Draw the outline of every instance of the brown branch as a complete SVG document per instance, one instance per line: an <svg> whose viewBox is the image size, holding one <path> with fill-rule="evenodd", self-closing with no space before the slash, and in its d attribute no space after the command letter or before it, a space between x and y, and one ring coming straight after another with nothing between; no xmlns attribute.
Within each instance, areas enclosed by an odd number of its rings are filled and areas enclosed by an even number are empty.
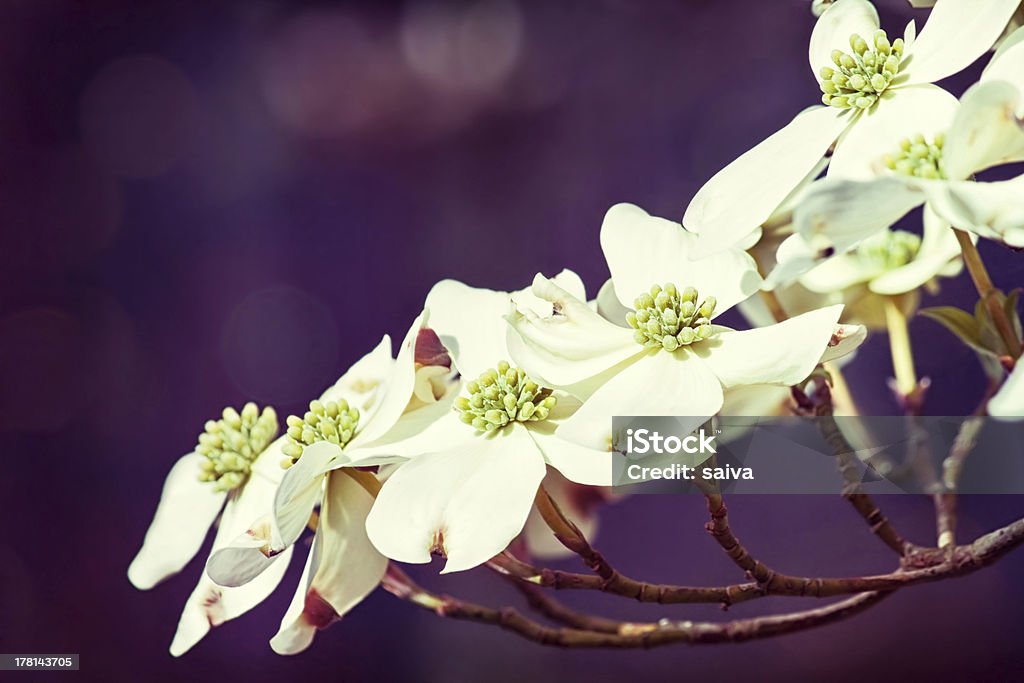
<svg viewBox="0 0 1024 683"><path fill-rule="evenodd" d="M776 572L745 553L741 565L755 580L747 583L715 587L696 587L645 583L616 573L618 580L609 583L599 576L536 568L506 553L494 558L490 564L501 572L533 585L558 589L576 589L595 590L660 604L719 603L726 606L769 595L814 597L821 598L875 591L888 591L965 575L989 565L1024 542L1024 518L981 537L970 544L945 548L927 548L911 547L901 569L890 573L857 577L834 577L828 578L795 576ZM723 547L733 548L732 553L740 556L735 549L739 544L729 528L725 507L721 504L718 521Z"/></svg>
<svg viewBox="0 0 1024 683"><path fill-rule="evenodd" d="M489 564L494 569L527 584L558 590L594 590L637 600L638 602L664 604L720 604L724 607L762 597L767 594L762 586L752 582L723 586L701 587L650 583L634 579L615 571L616 577L615 581L606 581L600 576L531 566L507 552L492 559Z"/></svg>
<svg viewBox="0 0 1024 683"><path fill-rule="evenodd" d="M557 622L572 628L602 633L619 634L622 622L573 610L536 586L516 580L512 577L507 577L510 581L523 595L530 607L539 613Z"/></svg>
<svg viewBox="0 0 1024 683"><path fill-rule="evenodd" d="M947 489L953 491L957 489L960 475L966 460L975 447L979 433L984 425L984 420L981 414L976 413L962 423L946 458L943 463L943 481Z"/></svg>
<svg viewBox="0 0 1024 683"><path fill-rule="evenodd" d="M553 628L530 619L510 607L497 609L430 592L417 585L395 566L391 565L383 583L384 588L394 595L445 617L494 625L537 643L552 646L582 648L648 648L678 643L701 644L736 642L777 636L822 626L862 612L882 600L888 593L864 593L827 606L784 614L735 620L721 623L680 621L632 622L600 621L605 626L615 625L615 632L573 628Z"/></svg>
<svg viewBox="0 0 1024 683"><path fill-rule="evenodd" d="M862 491L858 477L854 451L840 429L834 418L831 396L827 383L822 382L821 388L816 392L814 414L818 417L817 422L823 437L836 455L839 468L845 482L841 495L847 500L868 524L871 531L891 549L902 557L912 548L895 529L871 497Z"/></svg>
<svg viewBox="0 0 1024 683"><path fill-rule="evenodd" d="M734 534L728 520L728 513L721 494L710 490L705 490L705 494L710 520L705 527L731 560L751 578L759 584L766 586L770 584L776 572L754 558Z"/></svg>

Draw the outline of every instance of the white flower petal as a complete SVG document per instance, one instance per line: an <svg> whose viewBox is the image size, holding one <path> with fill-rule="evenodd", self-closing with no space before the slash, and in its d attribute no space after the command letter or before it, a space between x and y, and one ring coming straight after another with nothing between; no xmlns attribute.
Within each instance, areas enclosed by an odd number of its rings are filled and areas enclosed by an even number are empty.
<svg viewBox="0 0 1024 683"><path fill-rule="evenodd" d="M306 595L311 583L311 579L316 573L323 554L323 534L318 528L313 537L301 577L284 616L277 634L271 640L271 649L281 654L289 654L303 651L312 643L316 629L310 624L298 621L304 611Z"/></svg>
<svg viewBox="0 0 1024 683"><path fill-rule="evenodd" d="M906 26L903 35L904 39L905 49L913 45L917 38L916 24L914 20L910 20ZM928 6L934 6L934 1L933 0Z"/></svg>
<svg viewBox="0 0 1024 683"><path fill-rule="evenodd" d="M959 106L957 99L950 93L936 86L925 85L898 89L883 98L879 104L861 116L838 143L828 168L827 177L854 180L870 180L887 171L883 158L899 151L901 140L920 133L930 141L936 134L945 132L950 128Z"/></svg>
<svg viewBox="0 0 1024 683"><path fill-rule="evenodd" d="M820 161L830 147L854 118L854 113L830 107L813 107L800 113L787 125L732 162L712 177L697 193L687 208L683 218L683 226L701 235L701 248L704 253L733 246L766 221Z"/></svg>
<svg viewBox="0 0 1024 683"><path fill-rule="evenodd" d="M834 67L831 57L832 51L837 49L846 52L850 52L850 36L857 33L870 42L871 38L880 25L878 15L874 6L866 0L838 0L821 15L815 24L810 40L808 57L811 70L815 78L820 81L820 70L824 67Z"/></svg>
<svg viewBox="0 0 1024 683"><path fill-rule="evenodd" d="M425 563L430 561L432 551L441 550L448 557L444 573L465 570L483 563L506 548L522 529L545 471L544 459L520 424L491 435L470 437L459 448L422 455L400 466L384 484L368 517L366 526L371 542L385 555L401 562Z"/></svg>
<svg viewBox="0 0 1024 683"><path fill-rule="evenodd" d="M189 453L178 460L168 474L154 518L146 534L142 547L128 569L128 576L133 585L140 590L148 590L164 579L180 571L196 555L224 503L227 494L215 492L211 482L199 482L200 463L207 458L197 453Z"/></svg>
<svg viewBox="0 0 1024 683"><path fill-rule="evenodd" d="M308 575L299 587L302 597L302 607L296 615L293 610L298 600L297 596L282 622L280 630L271 641L271 647L279 654L295 654L307 648L316 630L325 628L342 617L376 588L385 572L387 561L371 544L366 533L365 522L375 498L343 470L329 475L317 533L319 540L315 545L320 558L310 565L312 580L307 583Z"/></svg>
<svg viewBox="0 0 1024 683"><path fill-rule="evenodd" d="M1021 94L1015 86L1004 81L986 81L975 85L966 92L961 100L961 106L946 136L942 157L947 177L958 180L970 178L974 173L993 166L1024 160L1024 122L1017 118L1015 113L1021 105Z"/></svg>
<svg viewBox="0 0 1024 683"><path fill-rule="evenodd" d="M907 178L893 175L863 182L827 179L816 183L794 214L794 227L796 232L817 248L818 244L831 246L835 252L843 253L864 239L892 225L912 209L923 203L925 197L919 188L920 183L912 182Z"/></svg>
<svg viewBox="0 0 1024 683"><path fill-rule="evenodd" d="M793 213L796 207L801 203L814 182L829 166L832 157L824 157L813 168L765 222L763 228L751 233L750 241L741 243L736 246L746 251L753 249L760 241L765 231L773 232L779 234L785 234L791 230Z"/></svg>
<svg viewBox="0 0 1024 683"><path fill-rule="evenodd" d="M775 385L749 385L732 387L724 391L724 402L720 414L724 416L775 416L787 414L791 395L791 391L789 387Z"/></svg>
<svg viewBox="0 0 1024 683"><path fill-rule="evenodd" d="M700 355L725 387L749 384L770 384L793 385L805 379L818 363L829 344L836 324L843 309L843 305L835 305L800 315L771 326L744 331L721 332L713 338L694 347L696 353Z"/></svg>
<svg viewBox="0 0 1024 683"><path fill-rule="evenodd" d="M800 279L800 284L812 292L822 293L839 292L853 285L869 281L878 274L878 268L869 265L854 253L847 253L837 255L827 259L804 274Z"/></svg>
<svg viewBox="0 0 1024 683"><path fill-rule="evenodd" d="M626 320L626 316L632 309L624 306L619 299L615 289L613 280L609 278L600 289L596 298L596 305L598 314L605 319L621 327L629 328Z"/></svg>
<svg viewBox="0 0 1024 683"><path fill-rule="evenodd" d="M888 271L869 282L869 289L877 294L892 295L902 294L916 289L945 271L948 266L960 253L959 244L948 223L939 218L926 204L923 217L924 225L923 241L915 258L909 264Z"/></svg>
<svg viewBox="0 0 1024 683"><path fill-rule="evenodd" d="M996 182L961 182L931 183L927 186L929 206L940 216L957 228L970 231L982 237L1002 241L1012 247L1024 247L1024 175L1011 180Z"/></svg>
<svg viewBox="0 0 1024 683"><path fill-rule="evenodd" d="M606 320L552 281L539 274L534 279L533 294L550 304L554 314L541 318L533 310L515 308L508 317L507 347L513 362L537 381L550 387L569 385L595 375L640 352L642 348L633 339L633 330L618 326Z"/></svg>
<svg viewBox="0 0 1024 683"><path fill-rule="evenodd" d="M749 296L760 287L761 281L754 260L741 249L723 245L712 250L703 258L698 258L704 236L698 236L685 230L680 224L647 214L642 208L628 204L618 204L607 211L601 230L601 245L610 269L615 291L622 305L630 309L636 297L646 292L655 284L664 285L670 281L680 287L691 286L696 288L702 296L713 295L718 299L717 314L723 312Z"/></svg>
<svg viewBox="0 0 1024 683"><path fill-rule="evenodd" d="M423 453L449 449L464 441L473 431L471 427L462 423L452 405L452 400L459 394L456 390L446 399L405 414L385 438L347 453L348 458L336 465L359 467L395 462L419 456Z"/></svg>
<svg viewBox="0 0 1024 683"><path fill-rule="evenodd" d="M791 286L803 275L821 263L835 251L828 240L822 240L822 246L817 248L801 235L795 234L788 237L780 243L775 256L775 265L765 281L764 289L768 291L780 291ZM775 322L773 317L768 313L770 320L759 322L758 326L769 325Z"/></svg>
<svg viewBox="0 0 1024 683"><path fill-rule="evenodd" d="M505 327L500 319L508 310L510 297L508 293L470 287L456 280L444 280L433 286L426 299L426 307L430 312L431 326L451 353L456 366L465 378L475 378L505 356Z"/></svg>
<svg viewBox="0 0 1024 683"><path fill-rule="evenodd" d="M558 436L594 450L608 450L612 443L612 416L678 416L707 418L715 414L722 405L722 387L707 365L686 349L670 353L661 350L648 352L609 380L588 398L580 409L562 423L556 432Z"/></svg>
<svg viewBox="0 0 1024 683"><path fill-rule="evenodd" d="M351 366L334 385L326 390L320 397L321 402L345 400L360 410L361 414L366 414L374 410L381 397L394 364L391 353L391 339L385 334L376 347Z"/></svg>
<svg viewBox="0 0 1024 683"><path fill-rule="evenodd" d="M848 324L835 325L832 336L826 349L822 355L820 362L824 363L841 359L851 354L865 341L867 334L867 329L864 325Z"/></svg>
<svg viewBox="0 0 1024 683"><path fill-rule="evenodd" d="M737 307L749 325L753 327L758 327L772 324L776 321L763 296L754 296L740 303Z"/></svg>
<svg viewBox="0 0 1024 683"><path fill-rule="evenodd" d="M415 379L414 394L416 401L422 404L434 403L442 398L448 391L453 381L453 371L448 367L436 365L417 366L415 373Z"/></svg>
<svg viewBox="0 0 1024 683"><path fill-rule="evenodd" d="M283 543L274 525L271 504L266 504L244 531L212 551L206 564L205 571L210 578L220 586L231 587L241 586L251 581L277 561L287 544ZM286 438L282 436L269 446L253 463L250 480L244 485L262 489L267 501L273 501L275 491L286 474L279 464L284 456L280 450Z"/></svg>
<svg viewBox="0 0 1024 683"><path fill-rule="evenodd" d="M981 76L981 81L1001 80L1012 83L1019 91L1024 92L1024 28L1018 28L1003 41L984 70ZM1024 102L1018 102L1017 116L1024 116Z"/></svg>
<svg viewBox="0 0 1024 683"><path fill-rule="evenodd" d="M464 378L473 379L509 355L505 345L507 325L501 320L509 310L511 300L524 309L543 315L550 313L550 303L539 299L528 288L511 293L471 287L455 280L445 280L434 285L427 297L426 306L430 312L430 325L450 351L457 367ZM568 270L563 270L553 280L586 299L583 284L578 275Z"/></svg>
<svg viewBox="0 0 1024 683"><path fill-rule="evenodd" d="M383 436L395 423L405 410L413 396L416 381L415 353L418 336L425 323L427 312L422 312L414 321L400 345L396 359L391 366L391 370L382 387L380 398L369 412L361 414L360 423L351 445L356 446L362 443L369 443Z"/></svg>
<svg viewBox="0 0 1024 683"><path fill-rule="evenodd" d="M612 454L608 449L600 450L588 448L562 438L555 433L562 423L578 410L580 403L570 396L557 393L558 403L552 413L556 418L527 424L527 429L534 442L543 455L547 463L559 471L570 480L579 484L595 486L611 486L613 477L612 470ZM564 418L556 413L558 409L573 403L577 405L565 412Z"/></svg>
<svg viewBox="0 0 1024 683"><path fill-rule="evenodd" d="M297 462L287 470L273 499L274 525L279 538L275 538L273 545L274 549L290 546L297 540L307 526L311 514L315 506L321 500L324 474L335 460L345 460L341 448L335 444L324 441L319 441L304 448Z"/></svg>
<svg viewBox="0 0 1024 683"><path fill-rule="evenodd" d="M251 524L248 529L225 546L211 553L205 568L207 575L218 585L226 587L237 587L250 582L273 564L280 556L280 549L273 548L272 515L268 514L261 517Z"/></svg>
<svg viewBox="0 0 1024 683"><path fill-rule="evenodd" d="M521 309L530 309L541 317L552 314L551 302L536 296L533 291L531 286L511 293L510 297L515 305ZM578 274L568 269L564 269L549 279L573 297L582 301L587 301L585 286Z"/></svg>
<svg viewBox="0 0 1024 683"><path fill-rule="evenodd" d="M1017 365L998 392L989 402L987 408L988 414L996 417L1017 420L1024 419L1024 362Z"/></svg>
<svg viewBox="0 0 1024 683"><path fill-rule="evenodd" d="M962 0L946 0L936 3L916 40L906 51L903 61L910 60L905 72L908 83L932 83L963 70L988 51L1003 32L1019 4L1019 0L986 0L982 2Z"/></svg>
<svg viewBox="0 0 1024 683"><path fill-rule="evenodd" d="M212 628L243 614L263 601L277 586L287 569L292 550L288 547L274 563L252 581L243 586L232 588L219 587L204 572L184 608L170 650L172 656L180 656L190 649ZM278 482L268 476L256 475L249 478L245 485L234 493L225 507L213 546L213 553L224 547L245 531L250 522L269 512ZM268 458L266 451L255 464Z"/></svg>

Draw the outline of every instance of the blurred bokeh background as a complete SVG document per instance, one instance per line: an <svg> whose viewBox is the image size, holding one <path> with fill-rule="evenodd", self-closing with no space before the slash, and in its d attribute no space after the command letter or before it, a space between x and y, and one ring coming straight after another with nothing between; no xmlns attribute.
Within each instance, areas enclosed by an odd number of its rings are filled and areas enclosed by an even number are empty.
<svg viewBox="0 0 1024 683"><path fill-rule="evenodd" d="M165 651L203 560L150 593L135 592L124 573L150 521L167 468L192 445L206 418L249 399L295 412L380 339L404 332L432 283L447 276L498 289L522 288L537 271L577 270L594 293L607 274L597 241L604 210L622 200L677 220L692 194L713 172L819 98L805 55L813 18L805 0L550 0L359 2L5 0L0 6L0 490L0 652L82 653L81 680L290 680L324 676L338 680L541 681L718 678L870 680L1009 680L1021 677L1024 552L965 579L907 590L860 617L813 632L743 645L633 652L563 651L532 645L492 628L439 619L378 592L296 658L279 658L267 647L298 579L297 561L274 597L246 616L215 631L182 660ZM730 504L737 533L768 563L802 575L888 571L892 559L839 497L736 497ZM659 581L718 583L742 578L704 532L702 501L694 497L641 496L618 504L602 529L598 545L625 571ZM927 412L962 415L973 408L983 387L975 357L932 322L913 321L919 372L935 380ZM863 350L850 380L863 409L880 415L897 410L884 384L890 369L885 338L878 334ZM498 604L518 598L486 571L440 579L437 565L415 573L431 586ZM709 607L648 608L587 594L565 597L615 617L717 619L729 616ZM976 497L963 502L963 537L1006 523L1024 512L1021 498ZM934 539L929 500L895 496L882 502L907 537L922 544ZM982 249L1003 288L1022 284L1024 258L986 243ZM925 15L893 0L880 4L889 33ZM944 286L942 301L969 307L973 292L965 276ZM736 607L731 617L783 609L791 603L775 599ZM958 93L977 75L977 67L945 84Z"/></svg>

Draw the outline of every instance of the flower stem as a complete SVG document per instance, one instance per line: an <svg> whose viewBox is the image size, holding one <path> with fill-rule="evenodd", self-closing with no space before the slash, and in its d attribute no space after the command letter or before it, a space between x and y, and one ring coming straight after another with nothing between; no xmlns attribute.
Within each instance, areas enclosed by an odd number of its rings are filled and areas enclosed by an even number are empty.
<svg viewBox="0 0 1024 683"><path fill-rule="evenodd" d="M1011 356L1015 359L1020 357L1022 350L1021 343L1013 329L997 297L997 291L982 260L980 253L968 234L954 227L953 231L959 243L965 264L981 300L985 303L998 332Z"/></svg>
<svg viewBox="0 0 1024 683"><path fill-rule="evenodd" d="M374 499L378 495L382 485L375 475L370 472L347 467L340 470L350 477L363 487Z"/></svg>
<svg viewBox="0 0 1024 683"><path fill-rule="evenodd" d="M888 296L885 300L885 313L891 354L897 390L902 397L910 397L917 387L917 380L906 317L895 299Z"/></svg>

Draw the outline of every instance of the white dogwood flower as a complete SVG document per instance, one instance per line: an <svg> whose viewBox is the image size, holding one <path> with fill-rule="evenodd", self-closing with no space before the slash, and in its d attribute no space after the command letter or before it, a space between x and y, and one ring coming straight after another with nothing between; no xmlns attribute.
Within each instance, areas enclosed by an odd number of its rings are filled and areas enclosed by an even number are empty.
<svg viewBox="0 0 1024 683"><path fill-rule="evenodd" d="M884 229L863 240L853 249L826 259L801 277L799 283L812 292L823 293L840 292L854 286L864 284L870 293L882 295L897 295L909 293L939 277L954 277L961 272L963 265L960 255L960 246L947 223L930 211L925 211L923 237L907 231Z"/></svg>
<svg viewBox="0 0 1024 683"><path fill-rule="evenodd" d="M812 32L809 48L810 65L821 89L823 105L802 110L789 124L716 173L698 192L686 210L682 223L690 230L707 235L704 250L731 246L764 222L834 144L830 176L846 154L858 152L850 140L852 132L862 127L872 128L875 119L888 110L910 112L921 108L919 101L933 97L938 87L930 84L966 68L992 46L1016 8L1018 0L938 0L919 36L911 21L902 38L891 39L880 29L877 12L868 0L838 0L822 13Z"/></svg>
<svg viewBox="0 0 1024 683"><path fill-rule="evenodd" d="M146 590L181 570L199 550L210 528L220 516L212 552L216 552L245 530L249 521L269 508L283 474L278 465L285 439L273 440L278 428L276 415L271 407L261 411L250 402L240 412L230 408L224 410L220 419L208 421L195 451L180 458L168 474L155 517L147 532L143 546L129 567L128 578L139 589ZM186 603L170 648L171 655L180 656L190 649L212 628L241 615L258 604L274 590L285 572L290 554L286 552L276 568L245 587L223 589L203 574Z"/></svg>
<svg viewBox="0 0 1024 683"><path fill-rule="evenodd" d="M859 136L860 130L849 133L860 152L832 165L836 172L827 179L814 184L795 213L796 229L807 244L843 251L860 240L893 224L909 211L922 204L950 225L1015 246L1024 246L1024 176L997 182L974 182L973 174L991 167L1024 160L1024 100L1019 89L1024 88L1024 40L997 54L979 83L969 89L959 103L950 96L935 94L930 105L908 118L879 114L878 125L870 138ZM1004 77L1015 77L1018 83L1007 82Z"/></svg>
<svg viewBox="0 0 1024 683"><path fill-rule="evenodd" d="M267 511L229 545L211 555L206 572L221 586L241 586L257 581L300 537L318 503L322 509L305 570L294 599L270 645L279 654L294 654L307 648L317 631L331 624L357 604L378 585L388 563L366 537L365 521L378 486L374 475L355 469L385 463L394 459L372 455L365 449L386 440L390 434L414 432L425 424L424 417L439 414L438 406L448 393L451 362L434 333L426 325L427 311L418 317L403 340L396 358L392 360L390 340L387 336L317 400L302 417L289 416L281 466L288 468Z"/></svg>
<svg viewBox="0 0 1024 683"><path fill-rule="evenodd" d="M794 384L806 378L827 351L843 306L833 306L801 315L771 326L740 332L713 323L717 316L757 290L761 282L752 259L740 249L723 250L700 260L691 260L699 239L676 223L650 216L638 207L622 204L610 208L602 227L601 242L612 276L612 288L626 314L628 328L611 323L589 308L579 297L538 274L532 293L550 303L547 316L519 305L509 318L514 332L508 343L514 360L543 382L586 398L583 406L559 426L558 435L594 448L607 448L611 442L612 415L660 415L711 417L722 407L724 388L749 384Z"/></svg>
<svg viewBox="0 0 1024 683"><path fill-rule="evenodd" d="M1024 362L1018 361L1017 365L998 392L989 402L987 408L989 415L1003 419L1018 420L1024 419Z"/></svg>
<svg viewBox="0 0 1024 683"><path fill-rule="evenodd" d="M471 569L501 552L522 531L537 492L549 464L572 482L588 485L610 485L612 474L611 455L606 448L588 449L562 439L554 433L579 407L579 402L566 393L549 388L507 362L505 314L511 297L519 306L550 313L550 305L525 291L508 293L475 288L450 280L437 283L427 298L432 324L451 353L463 378L465 390L449 413L412 438L383 445L380 452L409 457L386 480L366 521L369 538L384 555L401 562L427 563L435 551L447 557L444 573ZM583 297L583 285L575 274L565 271L555 279Z"/></svg>

